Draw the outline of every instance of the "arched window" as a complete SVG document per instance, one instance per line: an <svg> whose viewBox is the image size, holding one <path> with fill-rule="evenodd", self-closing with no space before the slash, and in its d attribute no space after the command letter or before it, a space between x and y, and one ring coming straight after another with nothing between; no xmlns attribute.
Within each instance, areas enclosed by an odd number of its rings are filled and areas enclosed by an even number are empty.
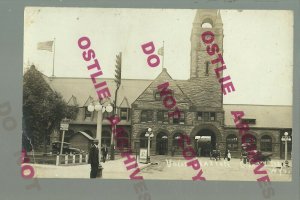
<svg viewBox="0 0 300 200"><path fill-rule="evenodd" d="M181 149L181 147L179 147L179 144L180 136L184 134L180 132L176 132L173 136L172 141L172 147L178 148ZM182 142L184 142L183 146L185 147L187 144L186 145L186 140L182 140Z"/></svg>
<svg viewBox="0 0 300 200"><path fill-rule="evenodd" d="M257 148L256 143L257 145L257 141L255 136L251 134L246 134L242 136L242 148L247 151L256 150Z"/></svg>
<svg viewBox="0 0 300 200"><path fill-rule="evenodd" d="M238 149L238 139L236 135L232 134L231 134L227 136L226 141L226 147L228 150L235 151Z"/></svg>
<svg viewBox="0 0 300 200"><path fill-rule="evenodd" d="M103 146L105 144L108 148L110 146L111 142L111 133L108 131L106 130L102 132L102 136L101 143Z"/></svg>
<svg viewBox="0 0 300 200"><path fill-rule="evenodd" d="M266 135L265 135L261 137L260 144L261 151L273 152L272 151L272 138L270 136Z"/></svg>
<svg viewBox="0 0 300 200"><path fill-rule="evenodd" d="M203 20L201 27L204 28L212 28L213 27L213 23L212 19L208 18L207 18Z"/></svg>
<svg viewBox="0 0 300 200"><path fill-rule="evenodd" d="M247 143L256 145L256 141L257 143L256 138L256 137L250 134L246 134L244 135L243 135L242 139L242 143Z"/></svg>

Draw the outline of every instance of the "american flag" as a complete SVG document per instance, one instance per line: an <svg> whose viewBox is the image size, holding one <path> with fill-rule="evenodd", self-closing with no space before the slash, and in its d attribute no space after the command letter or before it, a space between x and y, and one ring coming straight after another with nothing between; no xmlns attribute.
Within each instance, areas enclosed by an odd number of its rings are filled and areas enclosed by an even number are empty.
<svg viewBox="0 0 300 200"><path fill-rule="evenodd" d="M158 49L158 55L164 56L164 47L162 47Z"/></svg>
<svg viewBox="0 0 300 200"><path fill-rule="evenodd" d="M40 50L46 50L52 52L52 48L54 41L47 41L45 42L39 42L37 45L37 49Z"/></svg>

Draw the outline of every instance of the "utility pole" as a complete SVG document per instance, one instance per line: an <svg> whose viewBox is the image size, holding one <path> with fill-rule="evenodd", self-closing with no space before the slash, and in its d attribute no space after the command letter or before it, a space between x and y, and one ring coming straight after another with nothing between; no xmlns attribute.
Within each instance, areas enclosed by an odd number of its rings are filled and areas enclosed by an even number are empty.
<svg viewBox="0 0 300 200"><path fill-rule="evenodd" d="M122 54L121 52L117 55L116 56L115 73L115 77L114 81L115 81L117 88L116 86L115 96L113 113L116 118L117 112L117 95L119 88L121 84L121 74L122 58ZM111 160L114 160L115 156L114 150L115 152L114 141L114 135L112 130L111 143ZM116 130L116 125L114 125L114 130Z"/></svg>

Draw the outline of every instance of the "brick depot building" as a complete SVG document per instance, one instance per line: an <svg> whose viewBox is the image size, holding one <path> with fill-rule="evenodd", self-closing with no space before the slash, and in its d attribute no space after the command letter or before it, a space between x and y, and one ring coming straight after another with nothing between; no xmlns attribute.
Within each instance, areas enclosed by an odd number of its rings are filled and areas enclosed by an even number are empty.
<svg viewBox="0 0 300 200"><path fill-rule="evenodd" d="M219 46L221 55L223 55L223 25L220 14L217 10L198 10L194 19L191 37L191 53L190 78L186 80L174 80L165 68L154 80L122 79L122 83L118 93L117 112L121 119L119 125L124 127L132 149L147 148L147 139L145 135L148 128L152 128L154 136L151 141L151 155L170 155L173 148L177 155L181 154L177 141L179 133L187 133L191 139L191 144L196 150L200 147L202 156L208 156L211 149L220 149L223 155L226 148L231 150L233 157L239 157L241 152L241 143L242 139L234 123L231 111L244 111L245 115L243 120L249 123L250 130L247 134L254 136L257 149L266 152L273 152L273 158L284 158L284 143L280 140L286 130L291 136L292 130L292 106L246 105L223 104L223 96L220 90L220 85L213 69L219 65L210 66L211 57L207 54L205 46L200 42L200 36L204 31L211 30L215 35L215 41ZM61 93L69 105L75 105L79 107L79 112L76 120L71 121L70 127L66 134L66 141L72 141L72 137L81 131L95 138L97 113L88 111L87 106L98 98L90 78L64 78L56 77L52 78L44 77L54 90ZM157 86L165 82L169 82L169 86L181 112L180 118L171 118L167 116L170 110L166 109L161 99ZM111 135L111 128L109 122L106 118L112 114L104 112L102 127L102 142L110 147ZM114 98L115 86L113 79L105 79L110 89L111 95ZM52 140L59 140L61 133L52 133ZM288 151L291 152L291 142L288 142ZM115 145L120 145L117 141Z"/></svg>

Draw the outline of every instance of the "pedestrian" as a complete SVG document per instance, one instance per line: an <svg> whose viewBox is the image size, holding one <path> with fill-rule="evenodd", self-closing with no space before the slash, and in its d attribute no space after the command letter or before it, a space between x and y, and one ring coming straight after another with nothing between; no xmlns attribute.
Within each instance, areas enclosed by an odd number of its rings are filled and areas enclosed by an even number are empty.
<svg viewBox="0 0 300 200"><path fill-rule="evenodd" d="M174 156L176 149L174 145L171 150L171 152L172 158Z"/></svg>
<svg viewBox="0 0 300 200"><path fill-rule="evenodd" d="M97 176L98 168L100 163L99 162L99 155L98 140L94 140L89 151L89 156L88 163L92 165L91 166L90 178L96 178Z"/></svg>
<svg viewBox="0 0 300 200"><path fill-rule="evenodd" d="M108 148L107 148L106 144L104 144L101 149L102 153L103 158L102 156L103 163L105 163L107 156L108 152Z"/></svg>
<svg viewBox="0 0 300 200"><path fill-rule="evenodd" d="M231 158L231 154L229 150L228 151L227 155L227 159L229 162Z"/></svg>
<svg viewBox="0 0 300 200"><path fill-rule="evenodd" d="M201 147L199 145L198 150L198 157L202 156L201 155Z"/></svg>
<svg viewBox="0 0 300 200"><path fill-rule="evenodd" d="M228 156L228 151L230 150L226 149L224 155L224 161Z"/></svg>

